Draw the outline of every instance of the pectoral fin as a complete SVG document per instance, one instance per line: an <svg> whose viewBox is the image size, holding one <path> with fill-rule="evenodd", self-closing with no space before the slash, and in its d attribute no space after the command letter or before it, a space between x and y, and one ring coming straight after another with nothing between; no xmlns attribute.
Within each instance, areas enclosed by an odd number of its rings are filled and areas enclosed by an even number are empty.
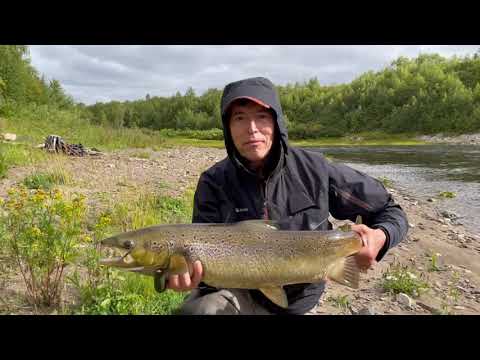
<svg viewBox="0 0 480 360"><path fill-rule="evenodd" d="M166 274L162 272L156 272L154 276L154 287L157 292L161 293L165 291L166 287Z"/></svg>
<svg viewBox="0 0 480 360"><path fill-rule="evenodd" d="M170 257L170 260L168 270L168 274L171 275L176 275L186 273L190 273L190 271L188 263L184 256L179 254L175 254Z"/></svg>
<svg viewBox="0 0 480 360"><path fill-rule="evenodd" d="M259 290L270 300L276 304L281 307L286 308L288 307L288 300L285 292L283 288L281 287L270 287L266 288L260 288Z"/></svg>
<svg viewBox="0 0 480 360"><path fill-rule="evenodd" d="M359 275L360 271L355 260L354 256L350 256L340 260L332 265L329 269L327 276L328 278L337 282L344 285L357 289L359 285L359 281L360 277Z"/></svg>

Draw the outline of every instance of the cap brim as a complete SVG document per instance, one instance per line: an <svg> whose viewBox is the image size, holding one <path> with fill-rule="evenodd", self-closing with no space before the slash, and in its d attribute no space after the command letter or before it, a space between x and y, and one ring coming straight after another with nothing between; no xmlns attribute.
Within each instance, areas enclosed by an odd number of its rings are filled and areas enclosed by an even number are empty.
<svg viewBox="0 0 480 360"><path fill-rule="evenodd" d="M227 108L231 106L231 105L235 100L242 99L247 99L252 101L268 109L272 107L259 99L249 96L238 96L240 97L233 98L230 102L229 106Z"/></svg>

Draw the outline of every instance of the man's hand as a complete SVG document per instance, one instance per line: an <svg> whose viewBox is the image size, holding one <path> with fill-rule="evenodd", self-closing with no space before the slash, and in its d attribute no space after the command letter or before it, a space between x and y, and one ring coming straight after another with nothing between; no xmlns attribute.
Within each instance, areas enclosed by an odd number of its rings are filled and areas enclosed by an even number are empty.
<svg viewBox="0 0 480 360"><path fill-rule="evenodd" d="M178 292L189 291L195 288L197 288L203 276L203 268L201 262L198 260L193 263L193 266L188 267L192 269L191 273L186 273L178 275L170 275L168 278L168 283L166 287L167 289L171 289Z"/></svg>
<svg viewBox="0 0 480 360"><path fill-rule="evenodd" d="M363 241L364 246L355 256L359 268L365 271L372 268L377 262L376 259L377 255L384 245L386 240L386 236L384 232L380 229L372 229L365 225L359 224L361 225L351 225L352 230L358 233L361 237Z"/></svg>

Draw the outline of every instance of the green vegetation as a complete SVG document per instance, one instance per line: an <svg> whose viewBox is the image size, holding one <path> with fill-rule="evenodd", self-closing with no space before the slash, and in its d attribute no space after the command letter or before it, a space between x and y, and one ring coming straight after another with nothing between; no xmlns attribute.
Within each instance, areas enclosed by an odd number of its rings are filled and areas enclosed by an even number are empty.
<svg viewBox="0 0 480 360"><path fill-rule="evenodd" d="M416 144L415 135L441 133L447 135L480 131L480 58L477 52L472 56L445 58L435 54L424 54L412 59L400 57L378 72L367 72L347 84L324 86L315 78L299 83L277 86L291 140L297 146L339 145L358 144L367 145L398 144ZM222 89L210 89L198 96L191 87L183 95L178 92L170 97L149 96L135 101L99 103L92 105L76 104L65 92L57 80L46 82L31 65L27 46L0 45L0 119L0 128L19 134L20 140L30 144L43 142L45 135L58 134L71 143L80 143L105 150L129 147L135 148L168 146L175 143L186 145L219 146L223 138L219 107Z"/></svg>
<svg viewBox="0 0 480 360"><path fill-rule="evenodd" d="M444 191L444 192L439 193L438 197L443 198L454 198L456 197L456 193L448 191Z"/></svg>
<svg viewBox="0 0 480 360"><path fill-rule="evenodd" d="M379 177L378 179L384 186L389 187L393 185L393 181L385 177Z"/></svg>
<svg viewBox="0 0 480 360"><path fill-rule="evenodd" d="M365 73L350 83L333 86L323 86L315 79L300 83L277 86L285 115L290 137L295 140L325 138L321 143L326 143L328 138L336 138L354 134L377 132L380 136L373 141L378 144L384 143L382 134L405 134L462 133L480 130L480 59L478 55L447 59L435 54L423 54L414 59L398 58L382 71ZM212 130L218 134L214 139L219 139L221 135L221 121L218 110L221 96L221 89L211 89L199 96L191 88L183 95L178 93L170 97L147 97L138 101L100 103L87 107L94 124L108 124L115 127L146 127L152 129L173 129L179 131ZM189 135L198 138L202 135L193 133ZM402 136L409 143L408 136Z"/></svg>
<svg viewBox="0 0 480 360"><path fill-rule="evenodd" d="M339 295L335 296L328 296L327 301L331 303L336 307L340 309L345 312L346 311L347 311L351 303L350 302L350 298L349 300L348 295Z"/></svg>
<svg viewBox="0 0 480 360"><path fill-rule="evenodd" d="M65 171L57 171L59 170L49 173L39 173L33 174L29 176L24 179L23 183L27 188L32 189L39 189L50 190L57 185L63 185L71 183L72 179L70 174Z"/></svg>
<svg viewBox="0 0 480 360"><path fill-rule="evenodd" d="M429 288L428 283L422 279L416 272L405 265L394 263L389 268L382 276L382 286L384 290L395 294L402 293L413 296L419 296L421 292Z"/></svg>
<svg viewBox="0 0 480 360"><path fill-rule="evenodd" d="M12 263L21 274L28 293L28 302L36 306L62 306L62 312L80 314L174 314L189 293L181 294L169 290L159 295L153 288L153 278L142 275L131 274L100 266L98 260L104 256L108 256L108 251L99 247L99 240L114 233L131 230L160 223L190 222L191 218L193 199L193 191L189 189L181 199L161 195L141 194L134 199L127 199L96 215L97 209L86 206L84 197L75 195L70 199L66 199L64 194L56 188L46 191L42 189L29 190L23 185L10 189L8 198L0 203L0 235L2 254L14 260ZM64 308L61 302L65 275L78 294L79 302L77 306Z"/></svg>
<svg viewBox="0 0 480 360"><path fill-rule="evenodd" d="M5 247L7 253L16 263L25 283L30 302L36 305L52 306L59 303L63 286L64 272L67 265L73 262L80 246L80 236L82 232L82 224L85 214L84 198L80 195L69 199L64 199L61 193L57 191L46 192L42 190L28 191L24 186L10 190L7 199L2 205L3 210L0 221L4 230L1 247Z"/></svg>

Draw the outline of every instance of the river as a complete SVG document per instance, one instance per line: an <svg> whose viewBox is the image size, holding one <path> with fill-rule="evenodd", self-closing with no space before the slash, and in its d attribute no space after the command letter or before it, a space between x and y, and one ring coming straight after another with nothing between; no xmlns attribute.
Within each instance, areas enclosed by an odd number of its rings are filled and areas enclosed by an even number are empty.
<svg viewBox="0 0 480 360"><path fill-rule="evenodd" d="M418 146L336 146L309 148L309 150L321 152L335 161L341 162L354 168L377 178L384 177L392 181L394 187L405 190L418 198L428 199L437 198L436 204L440 209L453 212L459 217L459 221L470 231L477 234L480 232L480 145L420 145ZM438 199L438 194L445 191L454 192L457 197L450 199Z"/></svg>

